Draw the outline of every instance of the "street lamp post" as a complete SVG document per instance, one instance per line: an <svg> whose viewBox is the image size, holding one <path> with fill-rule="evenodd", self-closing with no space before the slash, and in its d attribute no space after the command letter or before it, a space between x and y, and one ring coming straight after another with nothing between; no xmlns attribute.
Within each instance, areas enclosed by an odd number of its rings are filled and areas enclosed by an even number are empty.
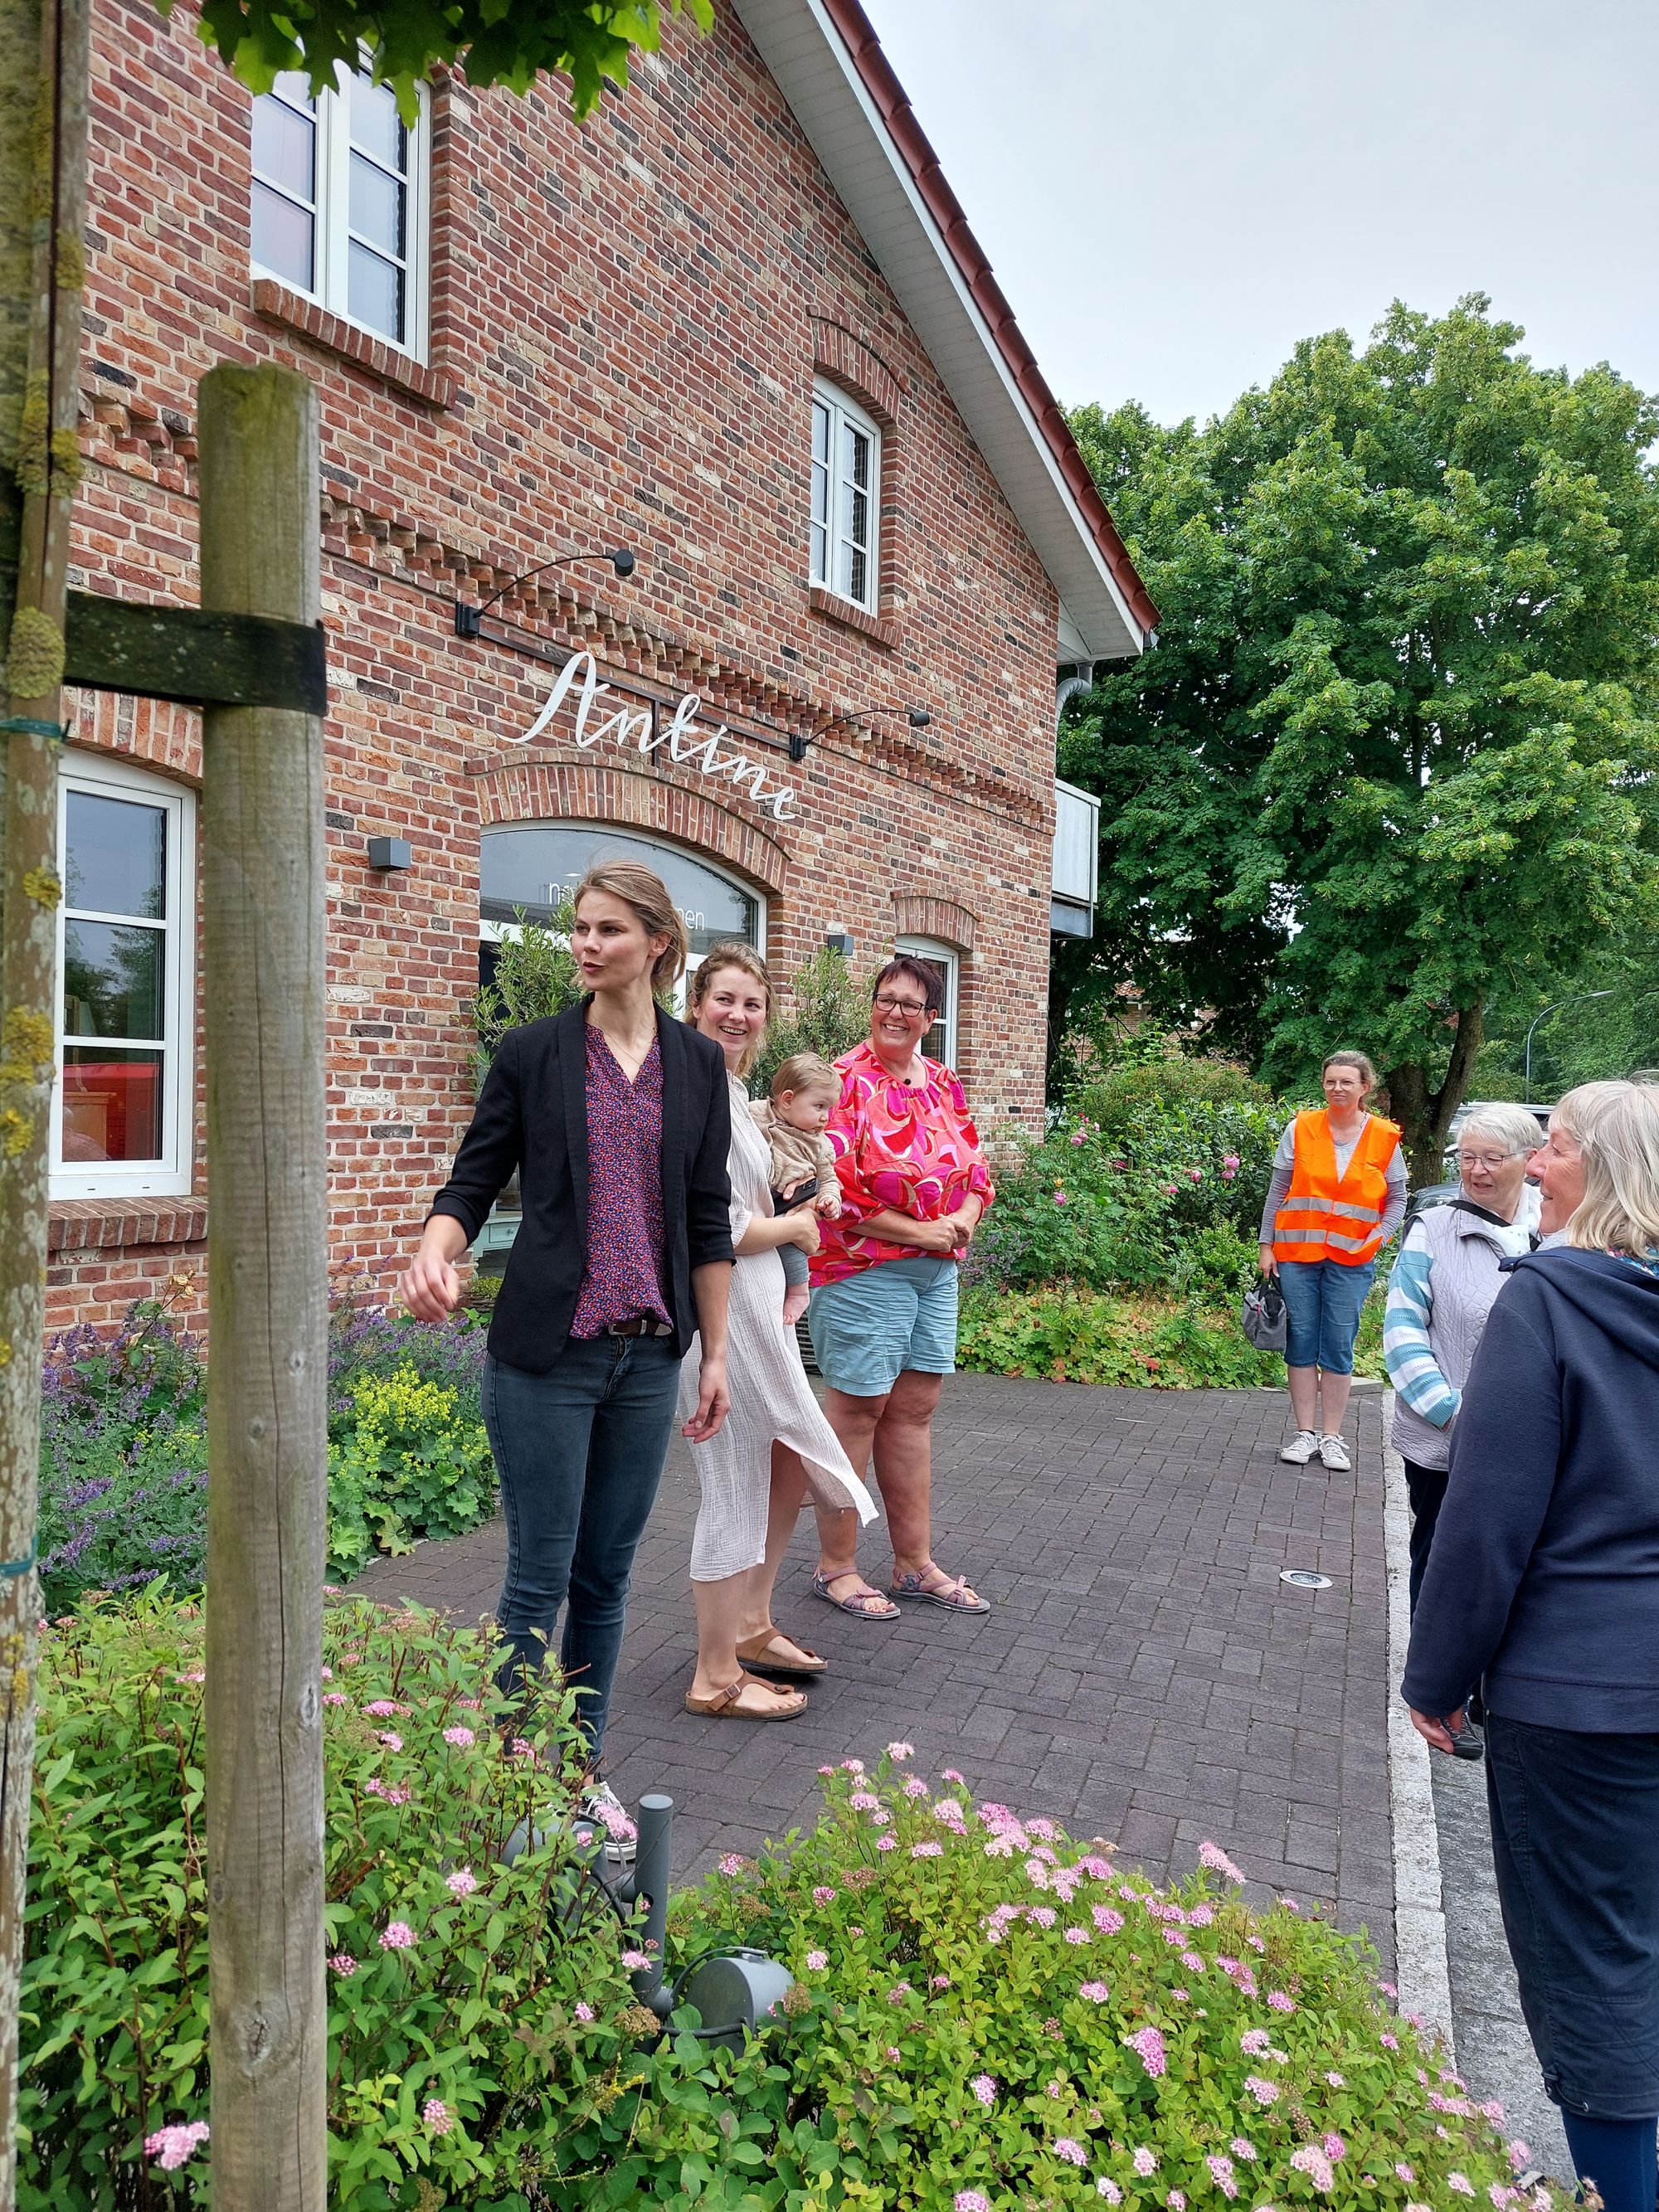
<svg viewBox="0 0 1659 2212"><path fill-rule="evenodd" d="M1569 1006L1616 994L1616 988L1610 988L1586 994L1575 994L1565 1000L1546 1006L1534 1018L1526 1033L1523 1049L1524 1058L1523 1079L1524 1103L1531 1104L1531 1051L1534 1031L1546 1016Z"/></svg>

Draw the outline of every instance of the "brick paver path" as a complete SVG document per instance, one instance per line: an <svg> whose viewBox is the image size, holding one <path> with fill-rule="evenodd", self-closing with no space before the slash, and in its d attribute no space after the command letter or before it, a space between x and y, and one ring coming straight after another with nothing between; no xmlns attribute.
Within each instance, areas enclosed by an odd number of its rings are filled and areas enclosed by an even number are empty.
<svg viewBox="0 0 1659 2212"><path fill-rule="evenodd" d="M695 1648L685 1571L697 1492L688 1455L678 1440L637 1567L608 1744L609 1775L626 1801L658 1786L676 1798L678 1876L813 1820L819 1765L909 1738L925 1770L955 1765L976 1792L1114 1841L1157 1877L1188 1870L1204 1837L1222 1840L1258 1885L1334 1903L1344 1926L1367 1926L1388 1969L1393 1948L1379 1395L1355 1397L1359 1443L1352 1475L1279 1464L1287 1403L1279 1392L1093 1389L959 1374L948 1383L936 1431L935 1553L954 1571L963 1568L995 1609L975 1620L913 1607L892 1626L861 1624L811 1600L810 1513L779 1583L775 1615L833 1662L801 1719L775 1726L692 1718L681 1707ZM481 1614L498 1596L505 1541L500 1524L371 1568L358 1589ZM1328 1574L1333 1587L1311 1594L1278 1579L1291 1565ZM879 1522L863 1539L866 1572L886 1578Z"/></svg>

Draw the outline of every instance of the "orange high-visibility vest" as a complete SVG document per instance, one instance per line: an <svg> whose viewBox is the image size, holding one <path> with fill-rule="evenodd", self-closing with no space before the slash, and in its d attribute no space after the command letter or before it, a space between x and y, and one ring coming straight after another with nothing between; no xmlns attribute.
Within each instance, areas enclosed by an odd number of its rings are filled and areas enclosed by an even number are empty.
<svg viewBox="0 0 1659 2212"><path fill-rule="evenodd" d="M1292 1176L1289 1193L1274 1214L1273 1250L1277 1261L1312 1262L1328 1259L1343 1265L1361 1266L1374 1258L1382 1244L1382 1220L1388 1196L1387 1170L1400 1144L1401 1128L1379 1116L1368 1115L1343 1175L1339 1178L1328 1111L1314 1109L1297 1115L1294 1124Z"/></svg>

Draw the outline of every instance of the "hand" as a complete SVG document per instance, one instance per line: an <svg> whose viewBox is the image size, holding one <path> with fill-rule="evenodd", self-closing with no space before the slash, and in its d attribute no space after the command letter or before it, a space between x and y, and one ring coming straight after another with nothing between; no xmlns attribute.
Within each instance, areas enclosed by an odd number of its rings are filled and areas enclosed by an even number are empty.
<svg viewBox="0 0 1659 2212"><path fill-rule="evenodd" d="M718 1433L726 1420L730 1404L726 1377L726 1355L704 1353L700 1364L698 1401L692 1418L683 1426L682 1435L691 1443L707 1442Z"/></svg>
<svg viewBox="0 0 1659 2212"><path fill-rule="evenodd" d="M821 1237L816 1212L809 1207L805 1210L791 1212L787 1218L792 1232L791 1240L809 1258L817 1254L821 1248Z"/></svg>
<svg viewBox="0 0 1659 2212"><path fill-rule="evenodd" d="M1410 1718L1416 1730L1433 1749L1448 1755L1453 1753L1452 1735L1462 1732L1464 1717L1463 1708L1460 1707L1456 1711L1443 1719L1410 1709Z"/></svg>
<svg viewBox="0 0 1659 2212"><path fill-rule="evenodd" d="M944 1256L953 1255L958 1246L957 1224L951 1216L935 1220L916 1222L906 1241L918 1249Z"/></svg>
<svg viewBox="0 0 1659 2212"><path fill-rule="evenodd" d="M1258 1265L1260 1273L1264 1276L1272 1276L1277 1273L1278 1264L1271 1244L1264 1243L1259 1246Z"/></svg>
<svg viewBox="0 0 1659 2212"><path fill-rule="evenodd" d="M811 1205L816 1202L816 1192L809 1188L811 1179L806 1178L787 1187L781 1193L786 1210L792 1210L798 1205Z"/></svg>
<svg viewBox="0 0 1659 2212"><path fill-rule="evenodd" d="M965 1249L969 1244L982 1216L983 1207L976 1195L969 1194L947 1218L953 1230L955 1250Z"/></svg>
<svg viewBox="0 0 1659 2212"><path fill-rule="evenodd" d="M399 1291L411 1314L419 1321L441 1322L455 1310L462 1297L462 1281L455 1267L437 1251L430 1249L424 1241L413 1262L399 1280Z"/></svg>

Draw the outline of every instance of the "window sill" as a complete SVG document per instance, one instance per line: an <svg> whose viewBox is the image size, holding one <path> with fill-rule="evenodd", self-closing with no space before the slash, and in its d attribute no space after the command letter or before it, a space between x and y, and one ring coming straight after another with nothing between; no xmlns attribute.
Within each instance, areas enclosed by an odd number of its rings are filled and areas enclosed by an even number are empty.
<svg viewBox="0 0 1659 2212"><path fill-rule="evenodd" d="M891 617L874 614L819 585L809 585L809 606L813 612L854 629L889 648L896 648L899 641L898 624Z"/></svg>
<svg viewBox="0 0 1659 2212"><path fill-rule="evenodd" d="M368 371L425 404L445 410L453 404L459 386L453 374L420 363L379 337L270 278L258 277L252 282L252 304L257 313L304 337L324 349Z"/></svg>
<svg viewBox="0 0 1659 2212"><path fill-rule="evenodd" d="M205 1199L184 1194L178 1197L53 1200L49 1206L47 1249L55 1254L141 1246L148 1247L202 1243L207 1237L208 1209Z"/></svg>

